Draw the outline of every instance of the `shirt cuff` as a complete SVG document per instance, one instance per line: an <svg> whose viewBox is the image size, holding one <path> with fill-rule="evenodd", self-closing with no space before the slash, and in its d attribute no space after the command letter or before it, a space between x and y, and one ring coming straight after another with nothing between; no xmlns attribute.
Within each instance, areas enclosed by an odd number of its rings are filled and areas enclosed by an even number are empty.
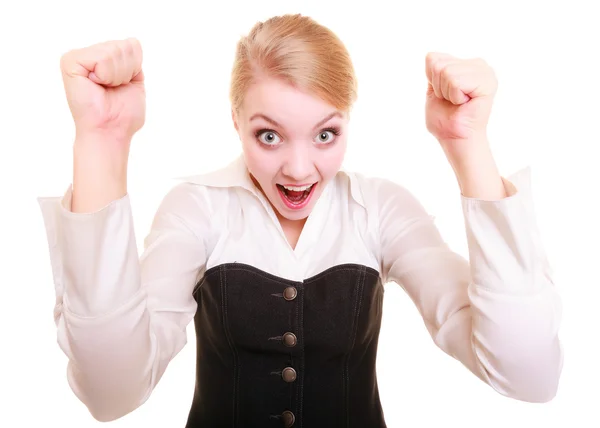
<svg viewBox="0 0 600 428"><path fill-rule="evenodd" d="M55 309L55 319L59 316L63 305L69 312L82 317L97 317L111 312L127 302L140 290L139 261L128 194L93 213L75 213L71 211L72 187L71 185L61 197L41 197L37 198L44 219L54 285L57 297L57 305Z"/></svg>
<svg viewBox="0 0 600 428"><path fill-rule="evenodd" d="M535 216L531 184L531 169L527 167L503 179L508 196L500 200L490 201L462 197L462 205L466 229L472 278L475 286L483 287L495 291L511 294L530 294L537 293L547 285L549 280L549 266L541 241Z"/></svg>

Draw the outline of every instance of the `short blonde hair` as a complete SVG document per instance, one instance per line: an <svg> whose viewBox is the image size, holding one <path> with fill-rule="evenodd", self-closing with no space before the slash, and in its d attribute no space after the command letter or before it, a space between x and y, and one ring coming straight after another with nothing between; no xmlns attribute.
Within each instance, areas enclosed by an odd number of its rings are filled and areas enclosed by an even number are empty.
<svg viewBox="0 0 600 428"><path fill-rule="evenodd" d="M340 39L329 29L319 24L311 18L300 14L272 17L264 22L259 22L251 29L250 33L238 42L231 79L230 98L232 109L238 112L243 103L245 95L250 85L262 77L278 78L299 89L319 97L341 111L349 112L357 96L357 83L354 69L349 53Z"/></svg>

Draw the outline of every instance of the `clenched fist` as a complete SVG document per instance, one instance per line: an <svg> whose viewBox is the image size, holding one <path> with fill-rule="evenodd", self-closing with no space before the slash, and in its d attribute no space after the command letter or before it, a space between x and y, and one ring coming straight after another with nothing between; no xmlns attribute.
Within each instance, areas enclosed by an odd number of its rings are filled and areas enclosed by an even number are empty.
<svg viewBox="0 0 600 428"><path fill-rule="evenodd" d="M450 145L479 138L485 134L494 98L497 88L497 82L494 70L481 59L460 59L447 54L437 53L429 53L426 58L426 73L428 84L426 110L426 117L427 129L443 144Z"/></svg>
<svg viewBox="0 0 600 428"><path fill-rule="evenodd" d="M128 144L135 133L143 126L145 118L145 100L144 77L142 69L142 49L138 40L132 38L127 40L110 41L70 51L62 56L60 65L67 99L75 124L78 139L113 140Z"/></svg>

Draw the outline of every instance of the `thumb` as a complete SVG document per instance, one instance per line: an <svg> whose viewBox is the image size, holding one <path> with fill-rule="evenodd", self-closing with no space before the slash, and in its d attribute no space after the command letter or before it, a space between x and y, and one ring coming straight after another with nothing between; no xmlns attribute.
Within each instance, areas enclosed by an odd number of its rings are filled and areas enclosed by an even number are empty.
<svg viewBox="0 0 600 428"><path fill-rule="evenodd" d="M91 47L93 48L87 48L72 50L62 56L60 62L61 70L63 74L69 77L83 77L98 80L98 76L94 73L93 78L89 75L94 72L98 64L98 58L101 57L98 48Z"/></svg>
<svg viewBox="0 0 600 428"><path fill-rule="evenodd" d="M96 75L94 71L93 71L89 73L88 78L93 82L100 85L103 83L101 79Z"/></svg>

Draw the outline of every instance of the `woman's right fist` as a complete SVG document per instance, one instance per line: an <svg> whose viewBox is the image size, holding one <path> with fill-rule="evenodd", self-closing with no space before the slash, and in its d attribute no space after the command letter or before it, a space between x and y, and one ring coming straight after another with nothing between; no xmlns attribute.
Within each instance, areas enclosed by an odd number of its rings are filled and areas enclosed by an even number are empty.
<svg viewBox="0 0 600 428"><path fill-rule="evenodd" d="M67 100L75 123L77 138L84 139L88 137L95 138L99 136L103 139L113 139L128 143L136 132L143 126L145 119L145 100L144 77L142 70L142 49L138 40L131 38L126 40L110 41L70 51L63 55L60 63Z"/></svg>

